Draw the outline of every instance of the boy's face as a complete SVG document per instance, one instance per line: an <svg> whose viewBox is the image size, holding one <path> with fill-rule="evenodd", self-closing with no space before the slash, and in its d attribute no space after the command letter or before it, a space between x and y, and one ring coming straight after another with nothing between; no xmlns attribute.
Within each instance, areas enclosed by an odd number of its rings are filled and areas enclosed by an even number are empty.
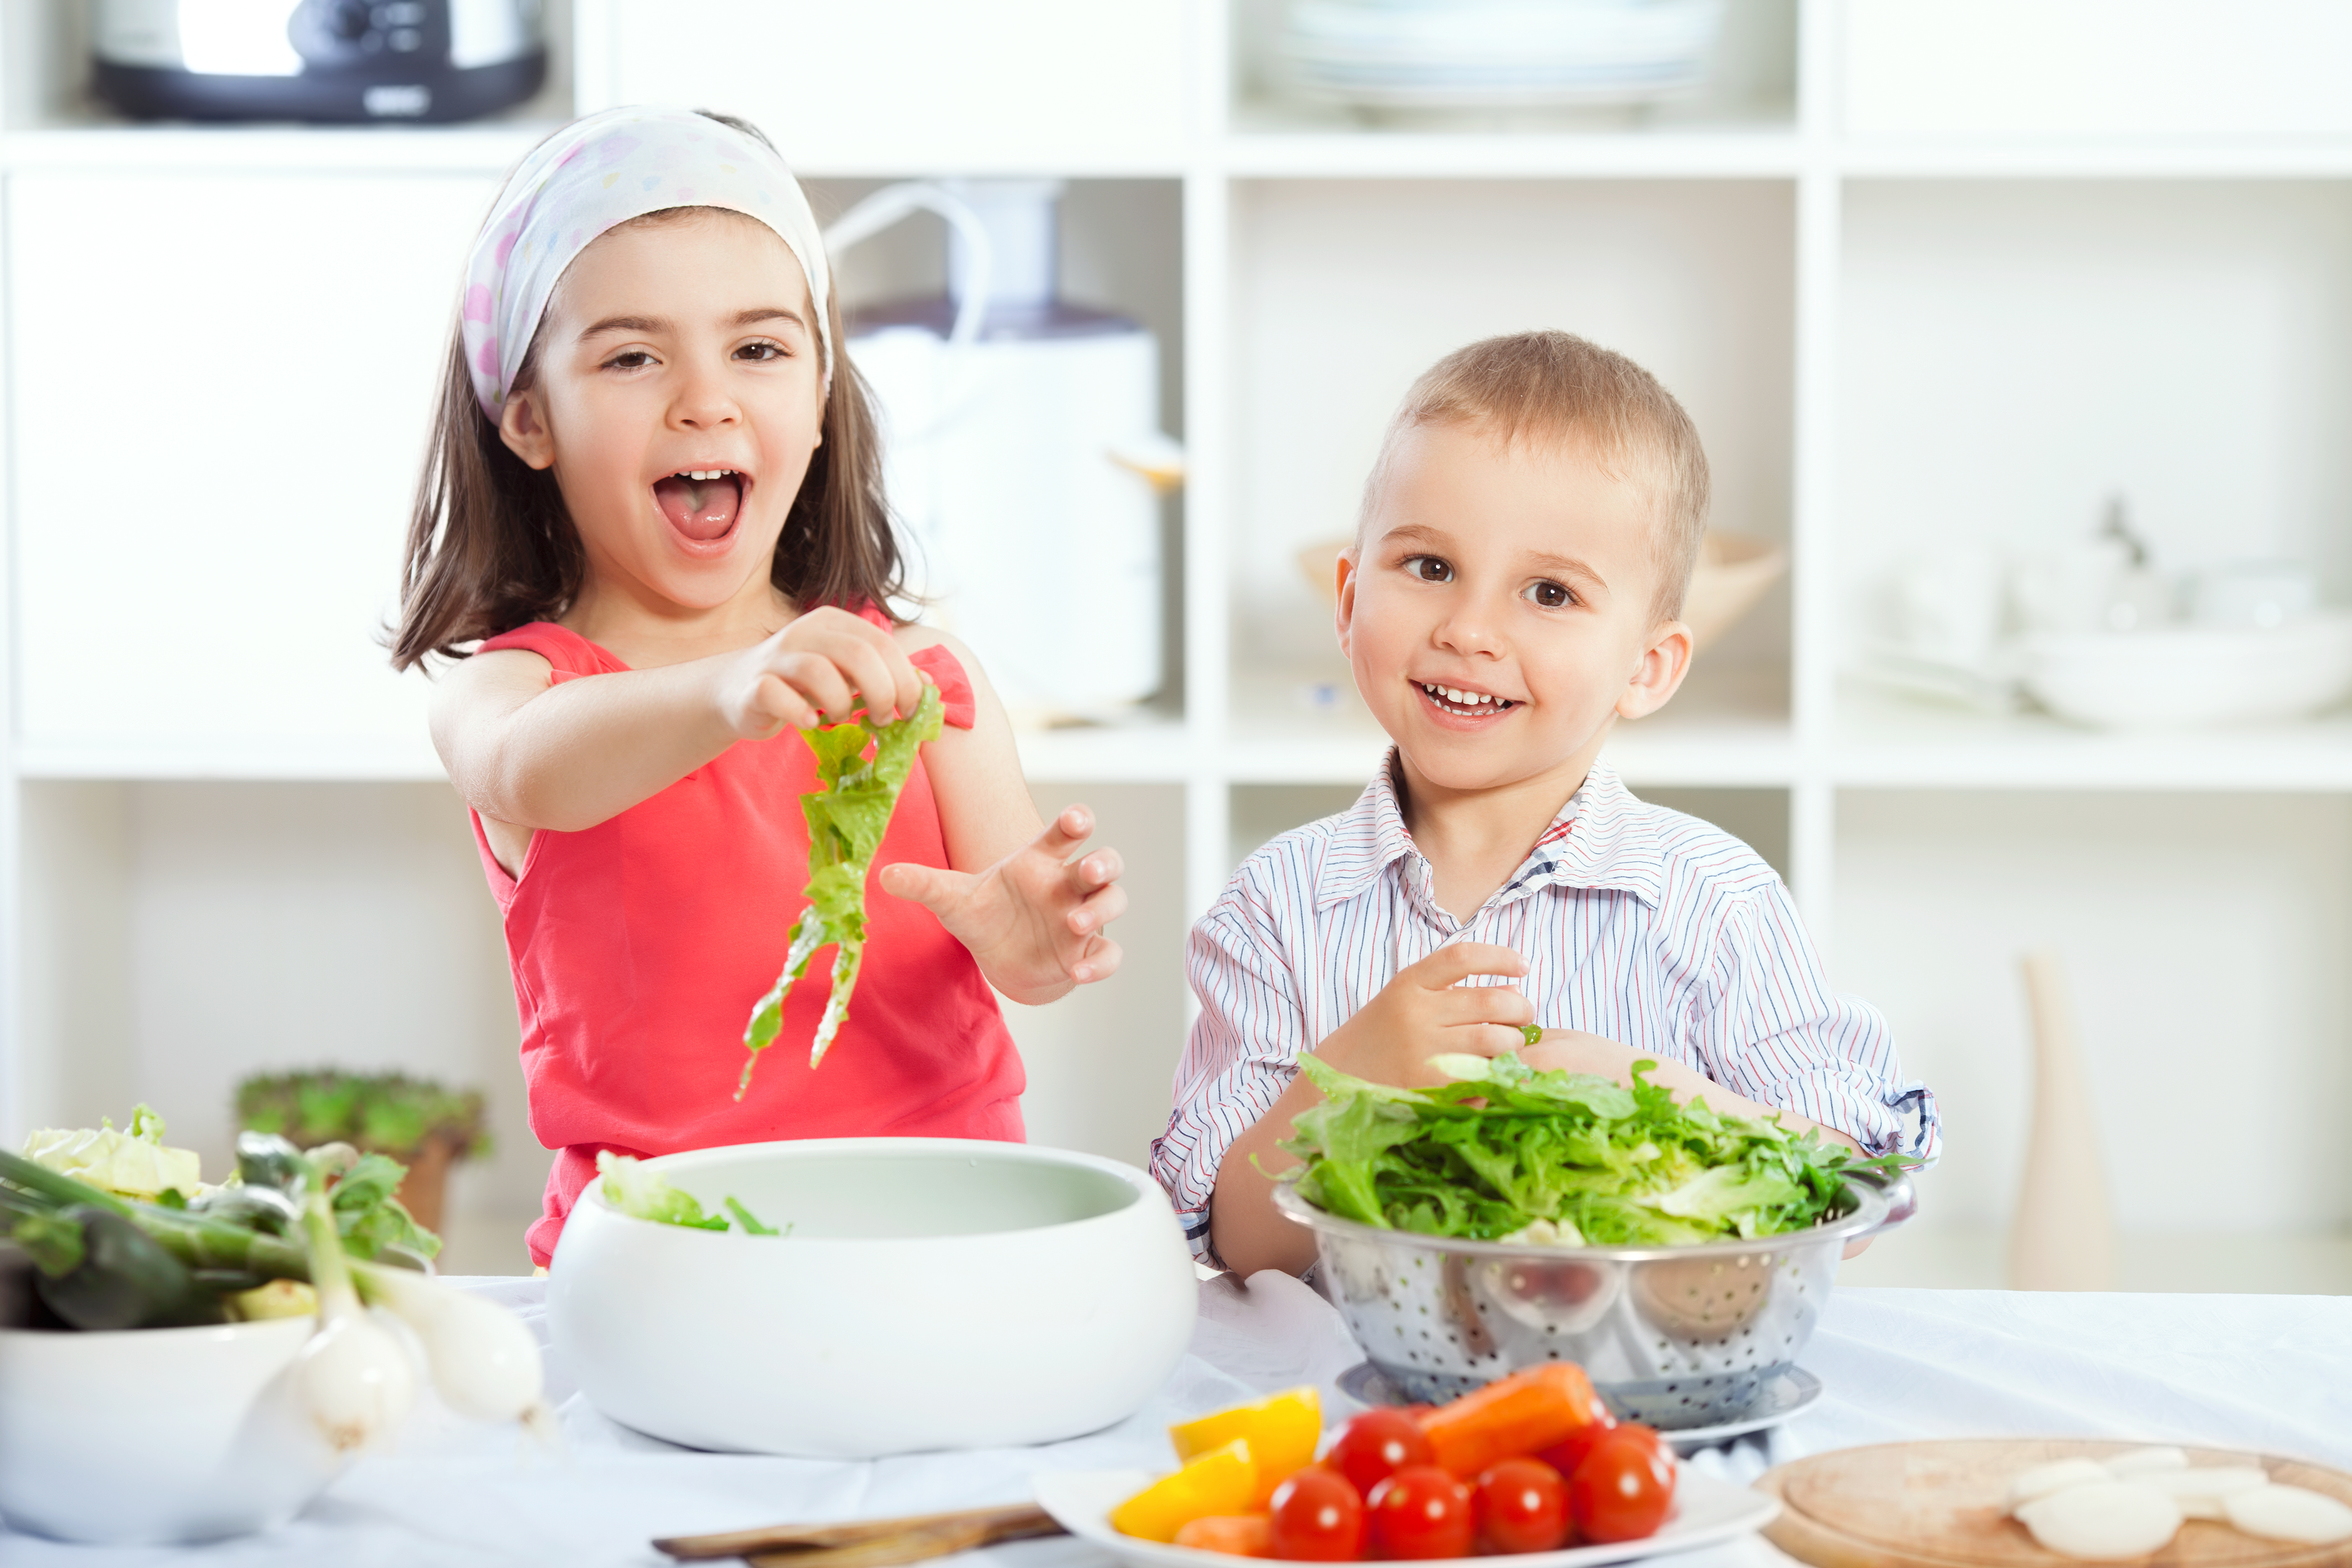
<svg viewBox="0 0 2352 1568"><path fill-rule="evenodd" d="M1503 447L1477 426L1431 425L1401 434L1358 549L1339 565L1339 635L1360 692L1419 783L1448 791L1479 791L1571 773L1580 780L1616 718L1654 712L1677 688L1690 658L1687 628L1654 618L1652 498L1640 487L1614 479L1572 446Z"/></svg>
<svg viewBox="0 0 2352 1568"><path fill-rule="evenodd" d="M593 241L567 269L546 310L537 384L509 399L500 428L507 444L534 468L552 468L590 561L591 579L661 613L708 609L746 595L765 595L776 542L821 437L823 399L820 347L805 279L788 247L762 224L730 214L697 212L665 223L620 226Z"/></svg>

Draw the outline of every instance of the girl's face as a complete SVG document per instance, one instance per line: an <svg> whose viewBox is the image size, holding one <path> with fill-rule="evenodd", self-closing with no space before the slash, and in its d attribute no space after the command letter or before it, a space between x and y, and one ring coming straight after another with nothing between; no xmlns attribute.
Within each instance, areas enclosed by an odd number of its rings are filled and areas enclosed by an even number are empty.
<svg viewBox="0 0 2352 1568"><path fill-rule="evenodd" d="M762 223L721 210L701 209L612 230L591 244L565 271L543 318L535 382L509 397L499 428L508 446L534 468L552 469L587 553L583 597L614 592L659 615L701 612L768 596L774 545L821 437L823 393L820 343L805 278L787 246Z"/></svg>

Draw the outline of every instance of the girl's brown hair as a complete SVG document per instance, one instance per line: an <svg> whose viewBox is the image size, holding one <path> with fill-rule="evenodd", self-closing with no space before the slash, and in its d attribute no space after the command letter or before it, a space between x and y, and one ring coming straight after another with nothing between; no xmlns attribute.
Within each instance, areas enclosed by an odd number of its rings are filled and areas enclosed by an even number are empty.
<svg viewBox="0 0 2352 1568"><path fill-rule="evenodd" d="M405 548L400 621L391 641L393 665L404 670L435 655L463 658L472 643L530 622L560 617L581 588L585 555L551 471L533 469L508 447L476 400L460 329L454 329ZM867 390L845 353L837 298L828 298L825 313L835 364L817 446L778 539L770 572L772 584L799 607L874 605L887 612L904 589L899 549L883 491L877 428ZM530 385L539 353L535 342L517 377L518 387ZM764 141L756 129L730 116L709 117ZM709 209L687 209L647 215L651 220Z"/></svg>

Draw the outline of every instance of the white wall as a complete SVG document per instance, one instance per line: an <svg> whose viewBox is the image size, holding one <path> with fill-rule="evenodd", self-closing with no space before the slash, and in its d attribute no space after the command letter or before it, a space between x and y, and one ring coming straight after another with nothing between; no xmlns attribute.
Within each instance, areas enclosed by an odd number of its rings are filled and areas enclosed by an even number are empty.
<svg viewBox="0 0 2352 1568"><path fill-rule="evenodd" d="M2056 949L2070 973L2120 1229L2141 1232L2336 1231L2352 1210L2352 1166L2343 1158L2343 1108L2352 1097L2352 1062L2342 1046L2352 1020L2352 891L2341 871L2352 855L2352 803L2340 796L1857 793L1840 800L1837 904L1870 914L1841 922L1832 979L1886 1012L1906 1071L1936 1088L1946 1115L1945 1159L1921 1179L1925 1226L1997 1226L2007 1222L2022 1159L2029 1090L2027 1017L2017 960L2032 947Z"/></svg>

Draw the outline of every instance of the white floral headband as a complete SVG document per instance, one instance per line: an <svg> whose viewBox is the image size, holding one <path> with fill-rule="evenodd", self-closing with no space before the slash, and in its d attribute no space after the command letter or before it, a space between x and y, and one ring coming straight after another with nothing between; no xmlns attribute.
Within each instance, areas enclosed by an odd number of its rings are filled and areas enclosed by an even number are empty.
<svg viewBox="0 0 2352 1568"><path fill-rule="evenodd" d="M798 259L811 291L825 387L830 388L835 356L828 322L829 279L822 236L804 195L782 158L760 142L690 109L639 106L613 109L583 118L551 136L526 156L506 181L468 259L460 322L478 405L497 421L552 291L570 263L594 239L623 222L654 212L688 206L712 206L741 212L773 229Z"/></svg>

